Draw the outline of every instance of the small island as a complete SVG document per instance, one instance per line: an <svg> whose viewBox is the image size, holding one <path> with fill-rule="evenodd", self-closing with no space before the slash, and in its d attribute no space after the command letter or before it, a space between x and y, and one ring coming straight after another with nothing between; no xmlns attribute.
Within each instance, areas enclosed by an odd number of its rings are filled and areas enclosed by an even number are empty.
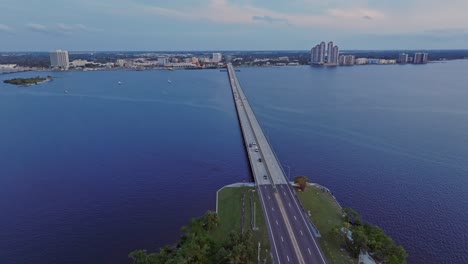
<svg viewBox="0 0 468 264"><path fill-rule="evenodd" d="M13 84L13 85L28 86L35 85L50 81L52 80L52 76L43 77L37 76L36 77L26 78L15 78L7 80L4 80L4 83Z"/></svg>

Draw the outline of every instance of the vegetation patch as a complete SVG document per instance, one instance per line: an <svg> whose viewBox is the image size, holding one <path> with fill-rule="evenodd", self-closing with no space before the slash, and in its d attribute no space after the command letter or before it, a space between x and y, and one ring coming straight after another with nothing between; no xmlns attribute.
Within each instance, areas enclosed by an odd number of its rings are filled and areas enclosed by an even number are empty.
<svg viewBox="0 0 468 264"><path fill-rule="evenodd" d="M5 83L16 85L22 85L24 86L35 85L48 81L49 81L53 78L51 76L43 77L35 76L37 77L27 78L15 78L7 80L4 80L4 84Z"/></svg>
<svg viewBox="0 0 468 264"><path fill-rule="evenodd" d="M314 223L320 231L322 237L318 239L323 250L330 263L357 263L361 250L366 251L378 262L396 264L402 264L406 263L407 253L401 246L396 245L394 241L380 228L363 222L362 218L355 210L348 208L341 208L327 189L318 186L310 185L303 191L299 191L298 195L305 209L309 211Z"/></svg>
<svg viewBox="0 0 468 264"><path fill-rule="evenodd" d="M262 261L271 262L269 249L268 235L257 193L253 187L227 187L218 192L218 213L208 212L200 218L192 219L189 225L182 228L182 235L180 241L175 245L165 247L154 253L149 253L145 250L137 250L130 253L129 257L133 259L135 264L210 263L257 263L259 255ZM255 224L252 220L255 211Z"/></svg>

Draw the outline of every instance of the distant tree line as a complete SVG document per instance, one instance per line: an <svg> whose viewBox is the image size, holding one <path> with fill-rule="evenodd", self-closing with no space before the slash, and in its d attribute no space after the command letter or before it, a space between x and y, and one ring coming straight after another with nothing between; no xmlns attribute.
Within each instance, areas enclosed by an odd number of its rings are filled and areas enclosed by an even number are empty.
<svg viewBox="0 0 468 264"><path fill-rule="evenodd" d="M134 260L134 264L184 264L193 263L234 264L236 263L241 264L248 263L256 258L256 247L253 241L252 234L250 231L242 233L232 231L221 243L217 243L211 238L209 233L217 228L219 223L217 214L213 212L207 212L204 216L192 220L190 224L182 228L183 234L178 244L174 246L166 246L162 248L156 253L149 253L145 250L137 250L130 253L129 257Z"/></svg>

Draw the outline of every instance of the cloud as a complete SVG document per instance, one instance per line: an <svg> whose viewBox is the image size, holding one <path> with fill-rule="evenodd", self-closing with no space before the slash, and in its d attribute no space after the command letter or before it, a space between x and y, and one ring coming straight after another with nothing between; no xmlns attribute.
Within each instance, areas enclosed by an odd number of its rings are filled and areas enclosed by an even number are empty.
<svg viewBox="0 0 468 264"><path fill-rule="evenodd" d="M259 21L263 21L269 23L287 23L288 21L287 19L283 18L277 18L269 16L254 16L253 15L252 20Z"/></svg>
<svg viewBox="0 0 468 264"><path fill-rule="evenodd" d="M153 15L159 17L164 17L181 20L192 21L209 21L217 23L230 24L258 24L262 23L273 24L282 24L300 27L307 27L316 26L341 28L345 27L358 29L364 27L372 27L371 23L366 23L362 17L368 17L376 20L386 18L383 12L365 7L361 8L335 9L326 9L319 13L314 14L302 13L294 13L279 11L252 5L252 1L237 4L227 0L209 0L205 6L198 8L167 8L158 6L151 4L141 5L143 4L128 5L126 9L114 10L121 14L128 14L132 13L136 16L140 16L143 14ZM112 9L114 7L108 6Z"/></svg>
<svg viewBox="0 0 468 264"><path fill-rule="evenodd" d="M31 31L38 33L54 35L66 35L74 33L96 31L94 30L89 28L82 24L70 24L58 23L57 25L51 26L47 26L42 24L34 23L30 23L26 25L26 28Z"/></svg>
<svg viewBox="0 0 468 264"><path fill-rule="evenodd" d="M45 26L41 24L34 23L30 23L26 25L26 28L31 31L35 32L44 33L49 33L49 29Z"/></svg>
<svg viewBox="0 0 468 264"><path fill-rule="evenodd" d="M13 29L7 25L3 24L0 24L0 32L12 33L13 31Z"/></svg>

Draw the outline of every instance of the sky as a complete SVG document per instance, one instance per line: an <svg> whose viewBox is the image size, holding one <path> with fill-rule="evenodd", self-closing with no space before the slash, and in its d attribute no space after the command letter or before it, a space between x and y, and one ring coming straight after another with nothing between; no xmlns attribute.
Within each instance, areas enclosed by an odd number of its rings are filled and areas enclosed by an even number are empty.
<svg viewBox="0 0 468 264"><path fill-rule="evenodd" d="M46 51L58 49L73 51L172 51L185 50L189 51L206 50L308 50L320 41L333 41L343 49L422 49L468 49L468 0L264 0L59 0L0 0L0 51Z"/></svg>

